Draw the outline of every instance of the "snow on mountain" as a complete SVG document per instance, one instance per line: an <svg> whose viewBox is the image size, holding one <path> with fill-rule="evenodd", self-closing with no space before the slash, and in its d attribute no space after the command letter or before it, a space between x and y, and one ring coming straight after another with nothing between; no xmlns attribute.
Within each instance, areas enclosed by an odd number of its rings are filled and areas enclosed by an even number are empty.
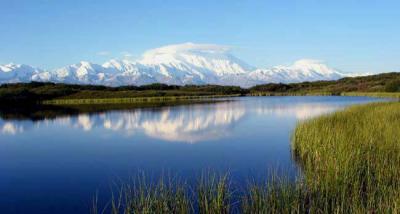
<svg viewBox="0 0 400 214"><path fill-rule="evenodd" d="M109 75L108 69L106 69L100 65L99 65L84 61L61 68L54 71L50 74L50 81L58 82L71 83L96 84L101 84Z"/></svg>
<svg viewBox="0 0 400 214"><path fill-rule="evenodd" d="M293 65L285 66L277 66L267 69L257 69L249 65L232 55L229 47L209 44L201 44L185 43L183 44L165 46L147 51L143 54L142 58L136 61L120 60L111 60L101 65L84 61L51 71L44 71L25 65L21 65L11 64L0 66L0 83L13 82L45 81L69 83L107 85L113 86L126 85L141 85L159 82L160 83L184 85L182 84L206 84L237 85L245 87L249 87L258 84L273 82L284 82L282 83L322 80L329 80L336 79L346 76L337 70L331 68L319 61L306 59L296 61Z"/></svg>
<svg viewBox="0 0 400 214"><path fill-rule="evenodd" d="M367 72L362 73L360 72L355 72L353 73L346 73L345 76L348 77L354 77L367 76L376 74L377 73Z"/></svg>
<svg viewBox="0 0 400 214"><path fill-rule="evenodd" d="M258 69L250 73L249 75L252 79L256 81L267 82L279 83L302 82L306 81L327 80L335 80L347 76L335 69L331 68L324 64L320 61L307 59L297 60L293 65L287 66L276 66L269 69Z"/></svg>
<svg viewBox="0 0 400 214"><path fill-rule="evenodd" d="M218 76L229 74L242 74L254 69L254 68L248 65L239 59L230 54L228 47L216 45L204 45L189 43L185 43L183 44L166 46L148 51L144 53L143 57L139 62L144 65L153 66L157 66L162 65L166 67L173 67L181 70L192 71L193 73L205 71L211 72Z"/></svg>
<svg viewBox="0 0 400 214"><path fill-rule="evenodd" d="M136 62L137 72L135 74L142 77L147 75L150 78L155 82L160 82L170 84L220 84L224 85L233 83L230 81L222 81L228 78L231 79L236 79L242 76L245 77L248 71L255 69L229 53L229 48L224 46L187 43L183 44L166 46L150 50L144 53L141 59Z"/></svg>
<svg viewBox="0 0 400 214"><path fill-rule="evenodd" d="M39 73L44 72L41 70L28 65L10 63L5 65L0 65L0 84L5 83L27 82L31 81L32 76Z"/></svg>

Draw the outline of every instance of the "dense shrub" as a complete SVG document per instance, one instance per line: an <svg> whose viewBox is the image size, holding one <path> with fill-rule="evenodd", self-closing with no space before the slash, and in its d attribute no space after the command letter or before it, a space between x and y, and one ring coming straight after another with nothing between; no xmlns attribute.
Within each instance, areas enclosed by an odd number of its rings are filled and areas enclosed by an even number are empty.
<svg viewBox="0 0 400 214"><path fill-rule="evenodd" d="M385 91L388 92L399 92L400 90L400 80L395 80L388 82L385 86Z"/></svg>

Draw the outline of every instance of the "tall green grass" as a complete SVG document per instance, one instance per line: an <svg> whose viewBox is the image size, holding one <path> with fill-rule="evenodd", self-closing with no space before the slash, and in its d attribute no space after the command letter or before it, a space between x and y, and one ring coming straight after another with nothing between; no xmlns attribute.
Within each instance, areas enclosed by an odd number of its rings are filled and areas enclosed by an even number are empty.
<svg viewBox="0 0 400 214"><path fill-rule="evenodd" d="M296 92L252 92L246 95L251 96L330 96L339 95L339 94L331 92L326 91L300 91Z"/></svg>
<svg viewBox="0 0 400 214"><path fill-rule="evenodd" d="M341 95L344 96L367 96L371 97L386 98L395 98L400 99L400 93L398 92L342 92Z"/></svg>
<svg viewBox="0 0 400 214"><path fill-rule="evenodd" d="M184 188L183 189L184 184L161 180L157 184L147 183L144 179L139 181L139 183L127 184L122 185L118 193L118 194L112 196L110 204L110 209L111 213L183 213L189 213L192 209L190 200Z"/></svg>
<svg viewBox="0 0 400 214"><path fill-rule="evenodd" d="M252 92L246 95L249 96L364 96L368 97L387 98L393 98L400 99L400 93L396 92L340 92L320 91L297 91L293 92Z"/></svg>
<svg viewBox="0 0 400 214"><path fill-rule="evenodd" d="M400 211L400 103L376 103L366 105L350 107L343 111L324 116L301 123L297 126L293 138L292 150L303 170L305 183L308 190L312 195L309 210L319 210L324 212L355 213L391 213Z"/></svg>
<svg viewBox="0 0 400 214"><path fill-rule="evenodd" d="M263 183L250 183L246 188L241 200L240 212L249 214L256 213L305 213L306 209L307 203L304 203L307 196L306 191L301 184L301 182L294 182L284 177L279 177L276 175L272 175Z"/></svg>
<svg viewBox="0 0 400 214"><path fill-rule="evenodd" d="M97 197L93 200L92 213L110 213L115 214L122 213L126 214L141 213L200 213L204 214L213 213L218 213L225 214L230 213L232 201L232 193L229 188L228 175L220 175L209 173L202 175L195 185L190 185L186 182L181 182L176 179L166 179L162 176L156 183L150 181L143 175L134 179L130 182L120 184L112 193L110 201L104 206L99 207Z"/></svg>

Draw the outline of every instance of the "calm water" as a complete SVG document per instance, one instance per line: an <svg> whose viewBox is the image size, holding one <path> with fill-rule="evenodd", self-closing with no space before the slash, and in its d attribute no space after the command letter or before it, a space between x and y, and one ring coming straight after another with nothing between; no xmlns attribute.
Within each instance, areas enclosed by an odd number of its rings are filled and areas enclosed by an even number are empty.
<svg viewBox="0 0 400 214"><path fill-rule="evenodd" d="M249 178L263 178L269 169L283 169L290 174L296 172L296 166L291 159L290 148L290 135L297 121L337 110L351 104L370 102L377 99L356 97L246 97L223 102L166 107L120 110L91 113L75 113L41 111L20 115L17 110L9 112L2 112L0 122L0 207L1 213L83 213L87 213L92 199L96 191L107 196L111 183L116 180L125 180L139 171L144 171L154 176L167 172L191 180L206 170L229 171L238 183ZM49 116L36 116L44 112Z"/></svg>

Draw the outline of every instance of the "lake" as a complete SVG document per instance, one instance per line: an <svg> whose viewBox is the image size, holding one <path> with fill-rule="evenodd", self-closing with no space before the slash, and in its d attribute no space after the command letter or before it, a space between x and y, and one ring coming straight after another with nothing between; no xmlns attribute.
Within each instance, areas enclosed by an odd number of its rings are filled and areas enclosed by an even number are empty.
<svg viewBox="0 0 400 214"><path fill-rule="evenodd" d="M0 128L0 213L87 213L97 191L101 200L110 197L109 192L114 181L124 181L140 172L146 172L152 179L165 174L172 174L188 181L194 180L206 170L221 172L229 171L235 183L239 185L250 179L263 179L272 171L295 177L298 171L296 164L292 159L290 149L290 136L297 122L319 115L335 111L349 105L377 101L377 99L362 97L314 97L243 97L213 102L156 107L93 111L86 109L85 111L60 109L10 109L1 111Z"/></svg>

